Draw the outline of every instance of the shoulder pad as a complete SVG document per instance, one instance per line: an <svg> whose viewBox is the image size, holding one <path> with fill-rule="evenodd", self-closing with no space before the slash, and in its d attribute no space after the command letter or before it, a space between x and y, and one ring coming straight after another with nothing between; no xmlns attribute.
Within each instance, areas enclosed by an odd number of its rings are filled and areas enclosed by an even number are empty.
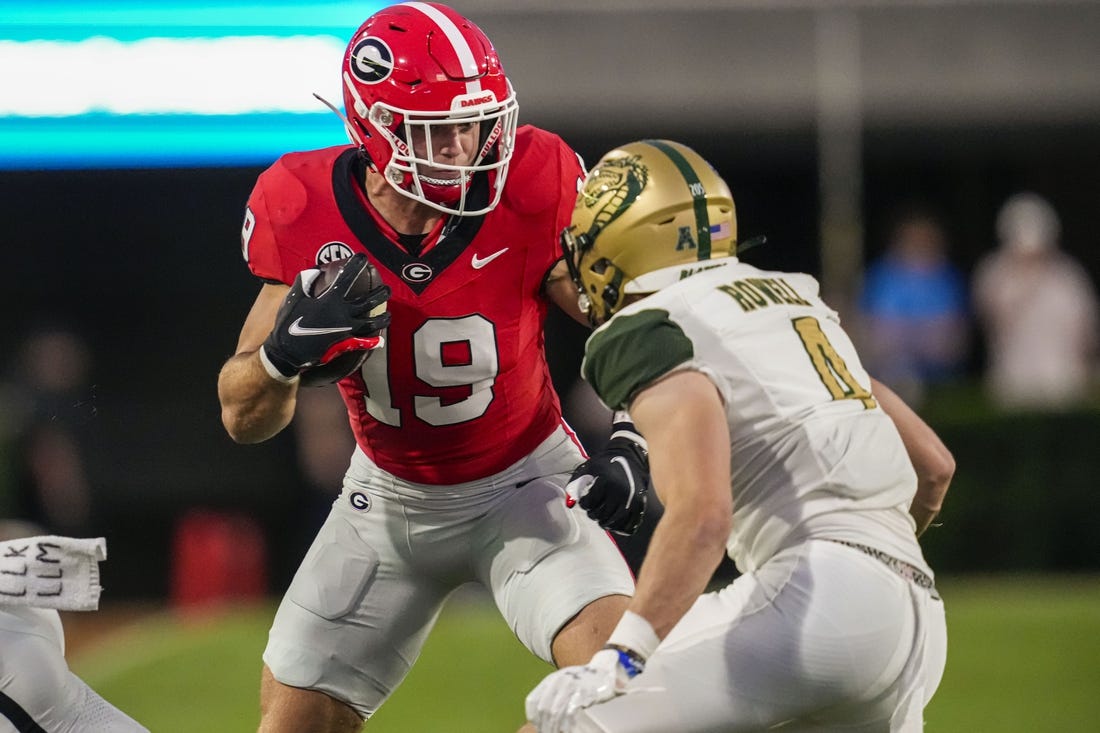
<svg viewBox="0 0 1100 733"><path fill-rule="evenodd" d="M557 135L529 125L524 125L518 129L516 137L516 149L511 162L503 196L503 204L521 214L535 214L558 205L563 196L568 196L570 210L577 192L577 181L583 179L584 172L577 154Z"/></svg>
<svg viewBox="0 0 1100 733"><path fill-rule="evenodd" d="M320 186L321 190L330 189L333 161L349 146L337 146L318 150L289 153L282 156L259 176L258 186L263 192L267 208L266 213L272 225L278 227L287 226L299 217L308 204L310 191Z"/></svg>

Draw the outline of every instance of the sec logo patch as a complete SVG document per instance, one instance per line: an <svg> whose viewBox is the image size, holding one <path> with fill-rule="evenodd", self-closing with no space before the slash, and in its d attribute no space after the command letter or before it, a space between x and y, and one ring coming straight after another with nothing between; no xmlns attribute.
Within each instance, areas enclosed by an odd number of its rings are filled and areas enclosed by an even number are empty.
<svg viewBox="0 0 1100 733"><path fill-rule="evenodd" d="M343 242L333 241L325 244L319 249L316 255L316 262L317 266L351 257L354 253L350 247Z"/></svg>

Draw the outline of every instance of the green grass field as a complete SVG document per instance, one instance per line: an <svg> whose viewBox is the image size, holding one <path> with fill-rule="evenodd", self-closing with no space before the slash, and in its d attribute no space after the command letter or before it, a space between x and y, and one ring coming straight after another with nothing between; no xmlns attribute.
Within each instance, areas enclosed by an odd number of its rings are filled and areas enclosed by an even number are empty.
<svg viewBox="0 0 1100 733"><path fill-rule="evenodd" d="M926 731L978 733L1084 733L1100 728L1100 577L957 577L941 579L940 588L947 604L950 635L948 665L944 680L927 713ZM258 720L257 684L261 654L273 608L267 605L183 621L168 614L109 635L70 660L74 670L106 697L157 733L234 733L254 731ZM366 728L373 733L489 733L514 731L523 719L523 697L550 668L526 653L492 609L475 599L453 604L446 611L409 679Z"/></svg>

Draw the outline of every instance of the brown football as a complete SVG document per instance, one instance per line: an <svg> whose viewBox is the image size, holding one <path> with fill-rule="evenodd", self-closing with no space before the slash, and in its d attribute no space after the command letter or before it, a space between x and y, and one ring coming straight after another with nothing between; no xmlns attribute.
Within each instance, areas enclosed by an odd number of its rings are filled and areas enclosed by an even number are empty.
<svg viewBox="0 0 1100 733"><path fill-rule="evenodd" d="M354 349L333 357L330 361L307 369L300 374L300 385L309 387L322 386L334 383L358 370L373 351L369 350ZM383 284L381 277L374 266L369 262L352 284L347 297L353 299L364 296ZM320 275L313 281L309 294L316 296L329 288L339 275L348 260L340 259L319 265ZM372 311L372 315L386 311L386 303Z"/></svg>

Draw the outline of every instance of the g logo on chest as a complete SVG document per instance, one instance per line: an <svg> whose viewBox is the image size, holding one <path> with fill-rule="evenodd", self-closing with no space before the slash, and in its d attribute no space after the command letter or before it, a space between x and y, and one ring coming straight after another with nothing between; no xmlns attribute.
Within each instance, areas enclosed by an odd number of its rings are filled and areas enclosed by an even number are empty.
<svg viewBox="0 0 1100 733"><path fill-rule="evenodd" d="M434 271L427 264L419 263L411 263L402 268L401 273L401 277L405 280L412 283L422 283L427 281L434 277Z"/></svg>

